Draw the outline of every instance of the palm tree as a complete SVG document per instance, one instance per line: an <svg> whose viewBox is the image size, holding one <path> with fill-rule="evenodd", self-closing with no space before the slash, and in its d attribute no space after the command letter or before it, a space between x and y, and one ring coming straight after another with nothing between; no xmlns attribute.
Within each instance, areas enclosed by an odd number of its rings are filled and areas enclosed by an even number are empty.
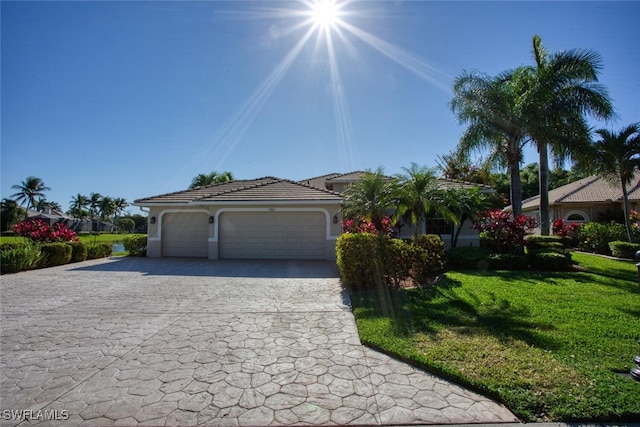
<svg viewBox="0 0 640 427"><path fill-rule="evenodd" d="M454 188L448 189L445 193L445 201L450 210L454 213L457 219L457 227L454 234L451 237L451 247L457 247L458 240L462 227L467 220L474 220L478 213L489 207L489 203L487 199L481 192L479 187L475 187L470 189L466 188Z"/></svg>
<svg viewBox="0 0 640 427"><path fill-rule="evenodd" d="M612 116L613 108L605 88L596 81L602 62L600 56L593 51L576 49L549 54L543 47L540 36L533 35L533 55L536 65L526 68L525 78L529 79L523 101L527 123L527 133L531 138L539 153L540 226L542 235L548 235L550 231L549 198L549 149L558 163L584 149L590 142L589 131L585 118L586 113L598 119L606 119Z"/></svg>
<svg viewBox="0 0 640 427"><path fill-rule="evenodd" d="M213 184L222 183L233 181L234 178L232 173L229 171L225 171L220 173L215 171L210 172L212 173L206 174L202 173L193 178L189 188L192 189Z"/></svg>
<svg viewBox="0 0 640 427"><path fill-rule="evenodd" d="M627 236L630 242L633 240L631 225L627 186L632 180L640 165L640 122L628 126L617 133L606 129L600 129L595 132L600 136L600 140L593 143L590 152L585 153L583 161L588 163L596 174L613 182L617 181L621 186L623 197L623 206Z"/></svg>
<svg viewBox="0 0 640 427"><path fill-rule="evenodd" d="M109 220L111 216L115 213L116 209L114 201L111 197L105 196L100 199L98 207L98 211L100 219L104 221Z"/></svg>
<svg viewBox="0 0 640 427"><path fill-rule="evenodd" d="M90 216L92 219L96 217L97 213L98 213L102 198L103 198L101 194L91 192L89 198L89 206Z"/></svg>
<svg viewBox="0 0 640 427"><path fill-rule="evenodd" d="M90 200L85 196L79 193L75 196L73 196L70 204L70 208L67 213L74 218L81 219L85 218L90 214L86 209L90 204Z"/></svg>
<svg viewBox="0 0 640 427"><path fill-rule="evenodd" d="M22 210L16 201L11 199L3 198L0 204L1 231L5 231L10 229L13 224L17 222L20 217L22 213Z"/></svg>
<svg viewBox="0 0 640 427"><path fill-rule="evenodd" d="M378 231L383 230L383 219L389 210L395 209L397 200L396 195L397 185L395 181L384 175L382 167L378 167L374 173L367 169L360 180L348 186L343 193L344 206L343 210L345 217L364 217L371 221Z"/></svg>
<svg viewBox="0 0 640 427"><path fill-rule="evenodd" d="M41 179L33 176L29 176L18 185L13 185L11 188L19 190L20 191L10 196L14 198L19 203L26 202L27 204L25 210L25 219L28 219L28 208L36 206L36 198L40 197L45 198L44 192L50 190Z"/></svg>
<svg viewBox="0 0 640 427"><path fill-rule="evenodd" d="M527 81L520 76L526 71L521 68L512 71L508 71L494 78L483 74L465 72L454 81L454 97L450 104L460 123L469 123L468 127L461 138L458 148L464 157L473 151L487 150L489 153L485 161L487 166L496 167L507 167L510 179L510 197L514 216L520 215L522 207L522 196L520 176L520 165L522 161L522 149L525 142L523 110L520 100L522 94L527 87L523 84Z"/></svg>
<svg viewBox="0 0 640 427"><path fill-rule="evenodd" d="M117 220L117 218L128 206L128 202L123 198L117 197L113 199L114 209L113 223L115 224Z"/></svg>
<svg viewBox="0 0 640 427"><path fill-rule="evenodd" d="M399 187L397 204L398 206L396 214L409 224L415 225L415 236L426 233L425 225L427 215L433 212L438 214L445 219L455 223L457 219L453 213L447 206L442 195L442 191L438 187L438 182L434 170L429 168L412 163L410 168L403 168L405 173L396 176Z"/></svg>

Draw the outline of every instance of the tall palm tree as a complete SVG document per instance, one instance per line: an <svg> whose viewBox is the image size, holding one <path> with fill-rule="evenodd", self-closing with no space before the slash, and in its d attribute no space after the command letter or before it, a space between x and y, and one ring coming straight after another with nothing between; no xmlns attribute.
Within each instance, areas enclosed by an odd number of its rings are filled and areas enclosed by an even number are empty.
<svg viewBox="0 0 640 427"><path fill-rule="evenodd" d="M520 176L520 165L522 161L522 150L525 143L524 120L521 101L521 97L526 88L526 80L520 76L526 71L521 68L492 77L484 74L463 72L454 82L454 97L450 105L460 123L469 123L468 127L461 138L458 148L464 156L473 151L489 151L485 162L489 167L507 167L510 180L510 198L514 216L520 215L522 207L522 196Z"/></svg>
<svg viewBox="0 0 640 427"><path fill-rule="evenodd" d="M79 193L77 195L72 197L68 214L74 218L81 219L85 218L89 216L89 212L85 209L90 205L90 200L85 196Z"/></svg>
<svg viewBox="0 0 640 427"><path fill-rule="evenodd" d="M229 171L225 171L220 173L215 171L210 172L212 173L206 174L202 173L193 178L191 183L189 187L191 189L208 185L220 183L229 182L234 179L233 174Z"/></svg>
<svg viewBox="0 0 640 427"><path fill-rule="evenodd" d="M533 35L533 56L536 66L526 67L527 90L523 97L524 110L527 121L527 132L539 152L540 227L542 235L548 235L550 231L549 198L549 149L558 163L583 149L590 143L589 130L585 118L587 114L599 119L606 119L612 116L613 108L606 89L598 83L598 73L602 66L601 56L594 51L573 49L550 54L544 49L540 36Z"/></svg>
<svg viewBox="0 0 640 427"><path fill-rule="evenodd" d="M426 233L426 218L429 213L436 213L447 220L457 223L457 219L454 214L447 206L442 195L442 190L439 189L435 171L424 166L420 166L412 162L410 168L403 168L404 173L396 176L399 187L397 205L397 216L401 217L407 223L415 225L415 236Z"/></svg>
<svg viewBox="0 0 640 427"><path fill-rule="evenodd" d="M367 169L360 180L348 186L343 193L344 206L343 211L346 217L357 217L362 216L370 220L379 232L383 229L383 219L389 210L395 209L397 203L396 194L397 186L396 181L384 175L383 167L378 167L374 173Z"/></svg>
<svg viewBox="0 0 640 427"><path fill-rule="evenodd" d="M22 210L16 201L8 198L3 198L0 204L0 214L1 226L0 230L3 231L9 230L13 224L17 222L22 214Z"/></svg>
<svg viewBox="0 0 640 427"><path fill-rule="evenodd" d="M640 165L640 122L631 124L617 133L606 129L600 129L596 131L600 139L594 142L590 152L585 153L583 161L588 163L597 174L613 182L617 181L621 186L623 197L623 205L627 235L629 242L633 240L631 225L627 186L632 180Z"/></svg>
<svg viewBox="0 0 640 427"><path fill-rule="evenodd" d="M457 227L451 238L451 247L456 247L462 227L467 220L474 220L478 213L489 207L489 200L484 196L479 187L475 187L470 189L466 188L453 188L449 189L444 193L445 197L444 199L450 209L455 215L457 219Z"/></svg>
<svg viewBox="0 0 640 427"><path fill-rule="evenodd" d="M110 219L114 214L116 210L115 204L113 198L108 196L104 196L99 200L98 210L99 216L101 220L106 221Z"/></svg>
<svg viewBox="0 0 640 427"><path fill-rule="evenodd" d="M36 197L45 198L44 192L50 190L39 177L29 176L18 185L13 185L11 188L19 190L18 192L10 196L14 198L19 203L26 202L27 204L25 210L25 219L28 218L28 208L36 206Z"/></svg>
<svg viewBox="0 0 640 427"><path fill-rule="evenodd" d="M113 199L114 209L113 223L115 224L117 221L117 217L128 207L128 203L125 198L117 197Z"/></svg>
<svg viewBox="0 0 640 427"><path fill-rule="evenodd" d="M101 194L91 192L89 198L89 207L90 215L92 219L96 217L100 208L100 205L103 197Z"/></svg>

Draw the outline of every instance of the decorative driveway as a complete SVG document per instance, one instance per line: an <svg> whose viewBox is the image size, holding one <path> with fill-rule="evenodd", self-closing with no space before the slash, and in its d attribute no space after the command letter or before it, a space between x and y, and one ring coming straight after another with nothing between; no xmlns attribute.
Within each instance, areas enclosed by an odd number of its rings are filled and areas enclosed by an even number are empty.
<svg viewBox="0 0 640 427"><path fill-rule="evenodd" d="M488 399L362 346L346 294L341 287L334 264L325 262L217 261L185 259L113 258L1 276L0 404L3 425L275 425L442 424L518 422L506 408Z"/></svg>

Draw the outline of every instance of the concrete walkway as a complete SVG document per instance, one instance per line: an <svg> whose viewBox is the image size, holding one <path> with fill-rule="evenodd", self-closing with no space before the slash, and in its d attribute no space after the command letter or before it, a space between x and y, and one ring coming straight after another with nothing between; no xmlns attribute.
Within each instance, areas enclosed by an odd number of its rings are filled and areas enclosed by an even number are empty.
<svg viewBox="0 0 640 427"><path fill-rule="evenodd" d="M3 425L272 425L445 424L518 422L506 408L490 400L360 345L354 319L332 263L318 262L246 262L114 258L2 276L0 292L1 313L0 404Z"/></svg>

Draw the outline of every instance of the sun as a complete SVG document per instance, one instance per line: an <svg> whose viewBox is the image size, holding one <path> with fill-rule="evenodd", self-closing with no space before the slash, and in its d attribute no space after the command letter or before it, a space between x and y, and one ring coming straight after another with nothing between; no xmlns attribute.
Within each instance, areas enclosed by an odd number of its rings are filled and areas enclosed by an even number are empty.
<svg viewBox="0 0 640 427"><path fill-rule="evenodd" d="M312 18L314 23L320 27L324 28L333 26L337 23L339 14L339 9L334 0L316 0L311 7Z"/></svg>

